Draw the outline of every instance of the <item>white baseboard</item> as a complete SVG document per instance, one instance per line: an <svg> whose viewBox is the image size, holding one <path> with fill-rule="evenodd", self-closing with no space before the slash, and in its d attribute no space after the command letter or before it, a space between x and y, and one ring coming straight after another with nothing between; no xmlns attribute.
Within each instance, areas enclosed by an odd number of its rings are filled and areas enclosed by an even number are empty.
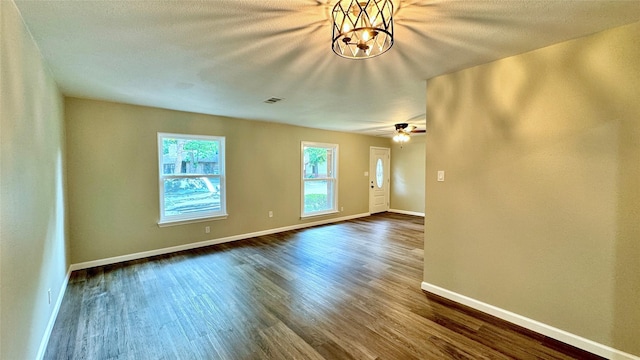
<svg viewBox="0 0 640 360"><path fill-rule="evenodd" d="M630 354L621 351L565 331L537 321L497 307L480 301L422 281L421 289L480 311L494 316L538 333L547 336L565 343L609 359L622 360L640 360L640 357Z"/></svg>
<svg viewBox="0 0 640 360"><path fill-rule="evenodd" d="M408 215L418 216L425 217L425 213L416 212L412 211L403 210L395 209L389 209L388 211L390 212L403 214Z"/></svg>
<svg viewBox="0 0 640 360"><path fill-rule="evenodd" d="M52 312L49 319L47 326L39 347L36 359L40 360L44 358L48 343L56 320L65 294L72 270L70 266L67 272L65 278L62 283Z"/></svg>
<svg viewBox="0 0 640 360"><path fill-rule="evenodd" d="M369 216L368 212L359 214L336 218L327 219L306 223L271 229L255 232L236 235L227 237L208 240L176 246L147 251L130 254L91 261L74 264L70 267L71 271L79 270L93 267L100 266L161 255L213 245L239 240L260 236L273 234L286 231L293 230L315 226Z"/></svg>

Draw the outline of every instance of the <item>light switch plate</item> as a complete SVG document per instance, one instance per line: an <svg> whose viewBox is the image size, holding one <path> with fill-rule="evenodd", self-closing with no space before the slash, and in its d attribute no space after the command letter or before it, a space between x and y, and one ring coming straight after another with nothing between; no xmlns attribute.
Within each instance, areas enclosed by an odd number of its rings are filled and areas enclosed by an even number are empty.
<svg viewBox="0 0 640 360"><path fill-rule="evenodd" d="M445 175L445 171L438 171L437 174L437 181L442 182L444 181Z"/></svg>

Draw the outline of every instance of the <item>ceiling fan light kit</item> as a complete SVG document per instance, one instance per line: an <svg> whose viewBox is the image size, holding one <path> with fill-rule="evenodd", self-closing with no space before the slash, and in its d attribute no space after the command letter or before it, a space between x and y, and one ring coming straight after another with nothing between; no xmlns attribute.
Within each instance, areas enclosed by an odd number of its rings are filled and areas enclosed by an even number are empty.
<svg viewBox="0 0 640 360"><path fill-rule="evenodd" d="M417 129L415 125L410 125L407 123L395 123L395 129L393 139L395 142L399 142L401 145L409 141L411 133L424 133L427 131L423 129Z"/></svg>
<svg viewBox="0 0 640 360"><path fill-rule="evenodd" d="M409 141L410 139L410 135L402 131L398 131L393 137L393 139L395 142L404 143Z"/></svg>
<svg viewBox="0 0 640 360"><path fill-rule="evenodd" d="M410 141L410 133L412 129L407 130L407 129L409 125L406 123L397 123L399 124L395 124L395 135L393 136L393 140L400 143L401 145L406 142Z"/></svg>
<svg viewBox="0 0 640 360"><path fill-rule="evenodd" d="M369 0L365 1L347 0L340 0L334 7L332 13L332 49L339 56L351 59L365 59L381 55L390 49L393 44L393 4L391 0Z"/></svg>

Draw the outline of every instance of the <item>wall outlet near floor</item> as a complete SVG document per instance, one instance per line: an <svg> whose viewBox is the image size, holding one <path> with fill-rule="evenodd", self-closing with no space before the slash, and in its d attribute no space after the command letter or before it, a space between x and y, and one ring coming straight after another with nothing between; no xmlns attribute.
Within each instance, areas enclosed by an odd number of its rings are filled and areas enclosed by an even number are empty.
<svg viewBox="0 0 640 360"><path fill-rule="evenodd" d="M205 233L208 233L206 234L210 233L210 226L206 226L205 229Z"/></svg>
<svg viewBox="0 0 640 360"><path fill-rule="evenodd" d="M341 212L344 211L344 207L341 207L340 210Z"/></svg>
<svg viewBox="0 0 640 360"><path fill-rule="evenodd" d="M51 296L51 289L48 289L48 304L51 305L51 299L52 301Z"/></svg>
<svg viewBox="0 0 640 360"><path fill-rule="evenodd" d="M269 211L268 213L268 217L271 218L273 217L273 211Z"/></svg>

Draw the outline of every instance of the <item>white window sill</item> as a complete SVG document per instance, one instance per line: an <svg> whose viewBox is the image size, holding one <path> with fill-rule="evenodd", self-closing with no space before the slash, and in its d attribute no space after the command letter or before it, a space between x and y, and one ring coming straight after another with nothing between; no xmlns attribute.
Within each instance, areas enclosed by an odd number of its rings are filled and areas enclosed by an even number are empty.
<svg viewBox="0 0 640 360"><path fill-rule="evenodd" d="M317 213L302 215L301 215L300 219L305 219L318 217L330 215L339 213L339 211L335 210L325 212Z"/></svg>
<svg viewBox="0 0 640 360"><path fill-rule="evenodd" d="M218 220L223 220L228 218L228 214L221 215L208 217L192 219L176 220L171 220L158 222L158 227L165 227L181 225L203 222Z"/></svg>

